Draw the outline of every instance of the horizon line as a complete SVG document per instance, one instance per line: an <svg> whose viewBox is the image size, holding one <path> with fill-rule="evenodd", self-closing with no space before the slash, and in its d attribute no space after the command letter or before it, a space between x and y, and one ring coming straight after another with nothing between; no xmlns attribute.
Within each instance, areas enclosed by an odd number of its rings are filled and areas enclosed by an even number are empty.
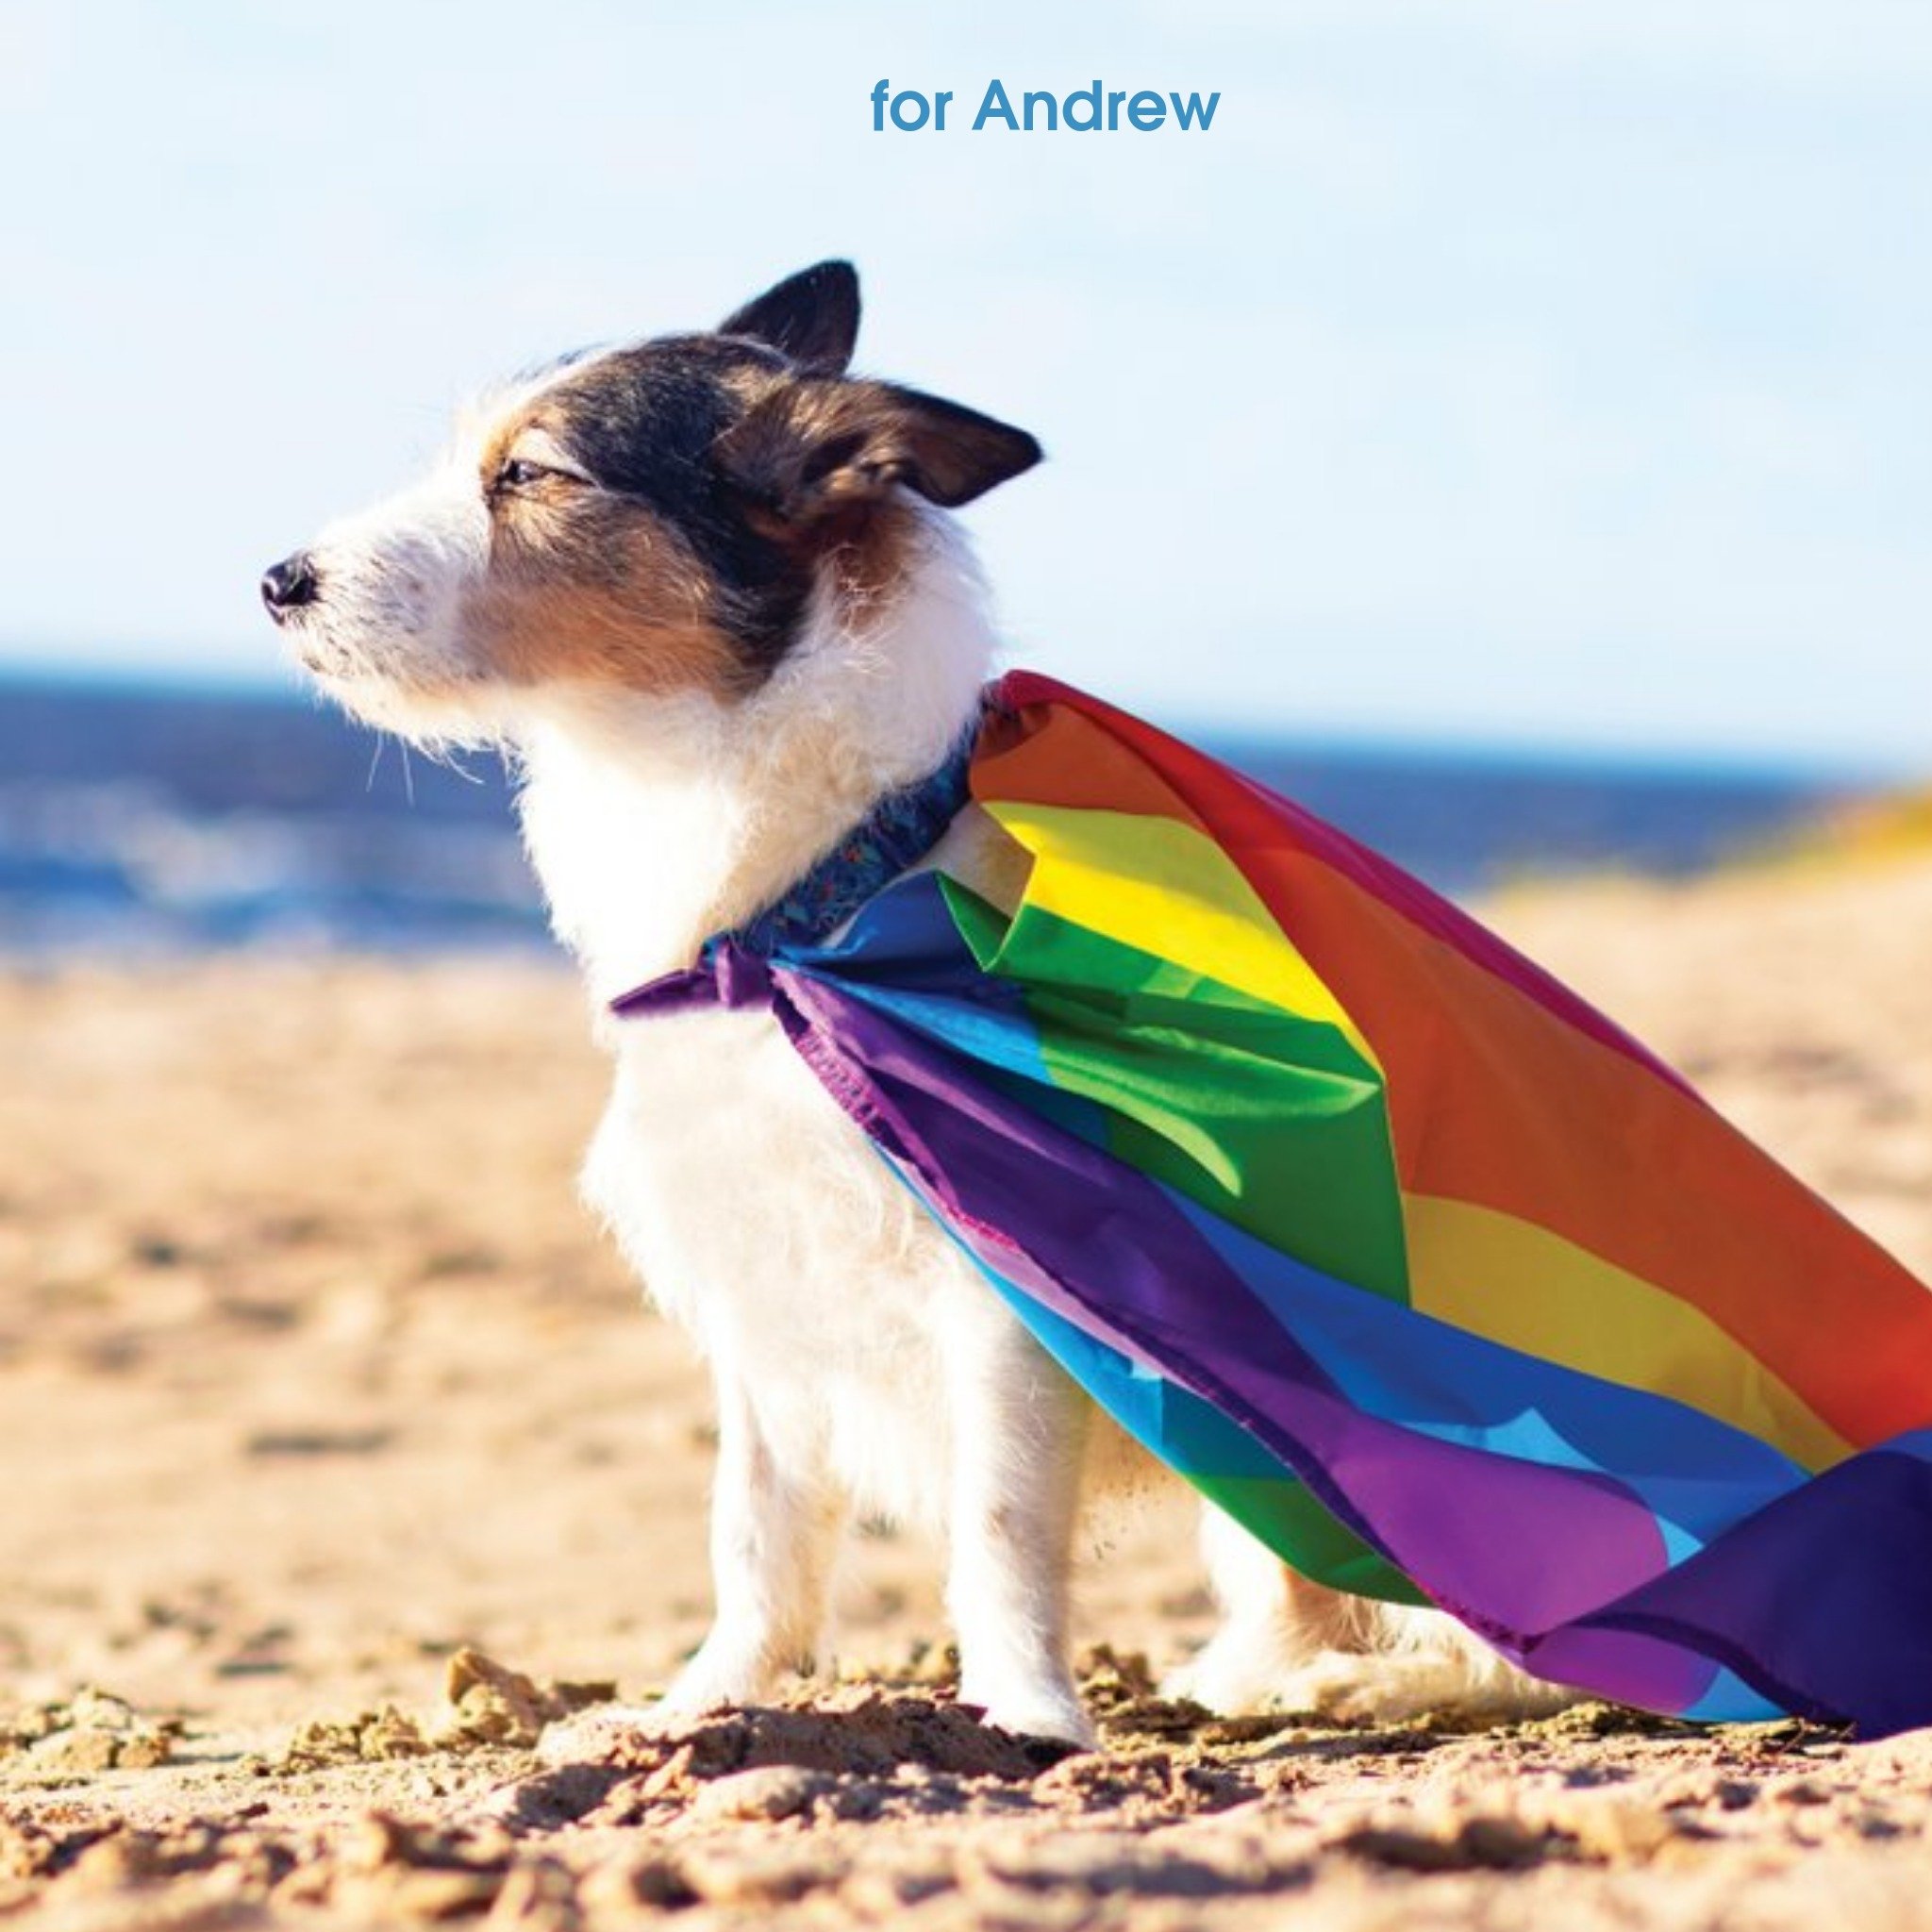
<svg viewBox="0 0 1932 1932"><path fill-rule="evenodd" d="M1550 734L1441 735L1406 725L1379 726L1333 719L1263 729L1213 712L1163 707L1152 721L1177 734L1210 741L1219 753L1245 750L1452 765L1474 765L1524 771L1590 769L1610 775L1691 775L1816 784L1821 791L1900 790L1932 782L1932 760L1791 747L1728 748L1623 738L1564 738ZM334 712L358 729L371 728L341 712L321 693L271 658L258 672L225 665L187 663L154 670L120 658L68 663L0 655L0 690L27 688L76 696L93 692L134 698L211 698Z"/></svg>

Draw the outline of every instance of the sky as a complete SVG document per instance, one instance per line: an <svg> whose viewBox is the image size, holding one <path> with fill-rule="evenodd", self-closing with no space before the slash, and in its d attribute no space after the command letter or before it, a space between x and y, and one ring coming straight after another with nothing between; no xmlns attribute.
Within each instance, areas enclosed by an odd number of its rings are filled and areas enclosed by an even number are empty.
<svg viewBox="0 0 1932 1932"><path fill-rule="evenodd" d="M1012 655L1169 720L1321 737L1932 770L1932 7L1904 0L1147 0L1138 5L733 0L675 8L646 0L0 0L0 666L257 679L287 677L254 590L261 567L430 457L465 392L567 347L708 324L783 273L834 253L857 260L867 290L859 361L1036 431L1050 461L967 511L996 588ZM1207 132L971 133L970 109L994 75L1010 89L1220 92ZM876 81L957 94L947 133L874 133L869 96Z"/></svg>

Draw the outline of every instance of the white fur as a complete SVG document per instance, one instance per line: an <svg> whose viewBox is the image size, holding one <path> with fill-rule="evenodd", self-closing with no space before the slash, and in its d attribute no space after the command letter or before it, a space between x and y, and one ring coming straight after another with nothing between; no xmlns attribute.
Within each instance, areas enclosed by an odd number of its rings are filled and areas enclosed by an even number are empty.
<svg viewBox="0 0 1932 1932"><path fill-rule="evenodd" d="M721 1436L711 1535L717 1622L655 1718L766 1695L783 1672L820 1656L838 1530L853 1508L943 1526L949 1533L948 1599L962 1652L962 1696L1007 1728L1091 1741L1067 1662L1068 1573L1091 1410L883 1164L762 1012L706 1010L598 1025L617 1062L612 1096L587 1159L583 1186L660 1306L694 1336L716 1378ZM961 537L934 511L900 594L867 611L821 593L806 632L766 687L742 702L542 684L473 702L413 708L399 649L461 660L443 616L454 586L481 565L454 472L437 481L327 535L319 548L330 584L356 584L363 616L338 618L334 687L363 714L419 735L499 735L523 763L525 831L561 936L580 959L595 1004L690 960L706 934L747 917L774 898L884 792L932 769L969 724L994 651L983 591ZM1222 1707L1282 1698L1391 1714L1429 1702L1518 1707L1547 1700L1444 1617L1360 1605L1301 1583L1231 1524L1210 1517L1209 1563L1228 1623L1176 1686ZM986 822L969 811L947 839L988 839ZM401 642L358 632L357 624L401 630ZM581 1729L553 1748L583 1748Z"/></svg>
<svg viewBox="0 0 1932 1932"><path fill-rule="evenodd" d="M301 655L308 667L373 721L412 735L464 735L474 726L471 715L459 708L440 723L408 708L412 691L458 684L475 676L458 624L462 589L487 567L491 527L471 455L458 449L414 486L356 516L327 526L309 552L324 574L328 591L299 630Z"/></svg>

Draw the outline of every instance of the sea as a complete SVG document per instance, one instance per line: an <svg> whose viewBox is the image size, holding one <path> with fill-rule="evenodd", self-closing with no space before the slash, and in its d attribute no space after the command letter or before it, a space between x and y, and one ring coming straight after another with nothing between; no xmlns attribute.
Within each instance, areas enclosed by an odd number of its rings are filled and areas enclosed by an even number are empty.
<svg viewBox="0 0 1932 1932"><path fill-rule="evenodd" d="M17 956L151 957L209 949L359 950L539 949L548 945L538 896L518 843L505 772L489 755L441 766L291 694L0 679L0 950ZM1195 734L1195 741L1386 854L1450 895L1467 898L1528 876L1601 871L1685 876L1773 846L1857 794L1857 786L1814 773L1612 760L1584 761Z"/></svg>

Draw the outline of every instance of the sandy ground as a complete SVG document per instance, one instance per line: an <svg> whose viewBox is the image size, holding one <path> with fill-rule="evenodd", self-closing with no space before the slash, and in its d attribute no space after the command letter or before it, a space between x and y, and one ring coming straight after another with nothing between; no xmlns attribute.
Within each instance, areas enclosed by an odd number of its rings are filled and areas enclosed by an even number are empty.
<svg viewBox="0 0 1932 1932"><path fill-rule="evenodd" d="M1154 1700L1146 1679L1200 1640L1208 1623L1185 1514L1151 1505L1086 1578L1081 1637L1107 1749L1074 1758L983 1730L949 1705L930 1551L886 1535L860 1543L843 1587L845 1681L792 1707L715 1718L612 1766L544 1772L527 1748L540 1722L613 1678L633 1697L661 1682L703 1629L707 1396L681 1340L645 1313L571 1196L570 1174L602 1081L567 976L534 965L228 962L0 977L0 1920L42 1927L346 1925L445 1921L562 1927L675 1913L685 1923L1185 1926L1932 1926L1932 1733L1867 1748L1794 1726L1703 1734L1593 1707L1507 1731L1336 1731L1290 1717L1221 1724ZM1614 884L1535 891L1492 908L1505 928L1635 1026L1923 1272L1932 1257L1932 861L1749 876L1682 890Z"/></svg>

